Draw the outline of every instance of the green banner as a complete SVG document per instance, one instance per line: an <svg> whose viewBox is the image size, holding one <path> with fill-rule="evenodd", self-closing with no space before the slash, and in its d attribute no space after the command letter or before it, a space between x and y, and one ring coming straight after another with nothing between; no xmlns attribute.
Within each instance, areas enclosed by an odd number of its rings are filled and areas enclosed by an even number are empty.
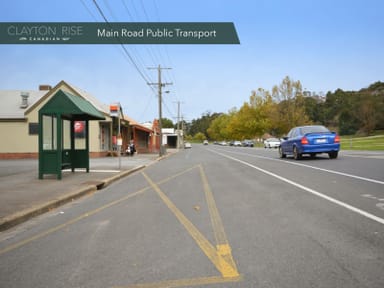
<svg viewBox="0 0 384 288"><path fill-rule="evenodd" d="M13 23L9 22L0 22L0 44L240 44L233 22L195 22L191 23L187 22L145 22L124 23L122 22L103 23L85 22L17 22Z"/></svg>

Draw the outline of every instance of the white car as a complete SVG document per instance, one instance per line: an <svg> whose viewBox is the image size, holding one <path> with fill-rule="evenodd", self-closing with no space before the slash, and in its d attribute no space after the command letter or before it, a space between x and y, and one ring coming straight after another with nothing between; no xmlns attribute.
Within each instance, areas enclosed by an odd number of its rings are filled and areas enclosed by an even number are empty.
<svg viewBox="0 0 384 288"><path fill-rule="evenodd" d="M193 148L192 147L192 146L190 142L185 142L184 144L184 148L187 149Z"/></svg>
<svg viewBox="0 0 384 288"><path fill-rule="evenodd" d="M279 139L275 138L269 138L264 141L264 148L276 148L280 147L281 143Z"/></svg>
<svg viewBox="0 0 384 288"><path fill-rule="evenodd" d="M242 147L242 143L239 141L234 141L233 144L233 146L238 147Z"/></svg>

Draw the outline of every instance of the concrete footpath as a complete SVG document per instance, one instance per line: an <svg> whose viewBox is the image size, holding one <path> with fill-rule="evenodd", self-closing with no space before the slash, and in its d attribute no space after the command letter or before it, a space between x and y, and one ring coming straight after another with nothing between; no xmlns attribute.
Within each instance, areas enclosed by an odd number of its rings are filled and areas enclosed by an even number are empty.
<svg viewBox="0 0 384 288"><path fill-rule="evenodd" d="M90 159L90 173L78 168L73 174L70 170L63 170L62 179L57 181L56 175L45 175L43 180L38 179L38 160L33 159L17 160L0 160L0 231L6 230L35 216L39 215L82 196L103 188L115 181L145 167L159 159L158 154L139 154L132 157L124 156L120 157L121 163L119 170L119 161L118 157L95 158Z"/></svg>

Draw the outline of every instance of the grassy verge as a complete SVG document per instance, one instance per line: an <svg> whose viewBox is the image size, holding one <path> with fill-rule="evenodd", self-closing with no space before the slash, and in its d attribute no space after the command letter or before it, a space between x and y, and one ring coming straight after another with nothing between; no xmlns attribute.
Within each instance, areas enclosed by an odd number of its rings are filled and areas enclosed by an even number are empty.
<svg viewBox="0 0 384 288"><path fill-rule="evenodd" d="M347 150L384 150L384 135L377 135L373 136L364 137L350 136L341 136L341 148Z"/></svg>

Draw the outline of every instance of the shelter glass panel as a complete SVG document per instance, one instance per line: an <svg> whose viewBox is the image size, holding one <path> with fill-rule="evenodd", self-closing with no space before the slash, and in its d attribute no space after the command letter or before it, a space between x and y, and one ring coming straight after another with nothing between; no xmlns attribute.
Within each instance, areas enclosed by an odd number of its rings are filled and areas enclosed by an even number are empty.
<svg viewBox="0 0 384 288"><path fill-rule="evenodd" d="M62 132L63 136L62 137L63 145L63 149L71 149L71 121L64 119L63 121L62 130L63 128Z"/></svg>
<svg viewBox="0 0 384 288"><path fill-rule="evenodd" d="M43 115L42 119L43 135L43 150L56 150L57 148L57 120L56 116L48 115Z"/></svg>

